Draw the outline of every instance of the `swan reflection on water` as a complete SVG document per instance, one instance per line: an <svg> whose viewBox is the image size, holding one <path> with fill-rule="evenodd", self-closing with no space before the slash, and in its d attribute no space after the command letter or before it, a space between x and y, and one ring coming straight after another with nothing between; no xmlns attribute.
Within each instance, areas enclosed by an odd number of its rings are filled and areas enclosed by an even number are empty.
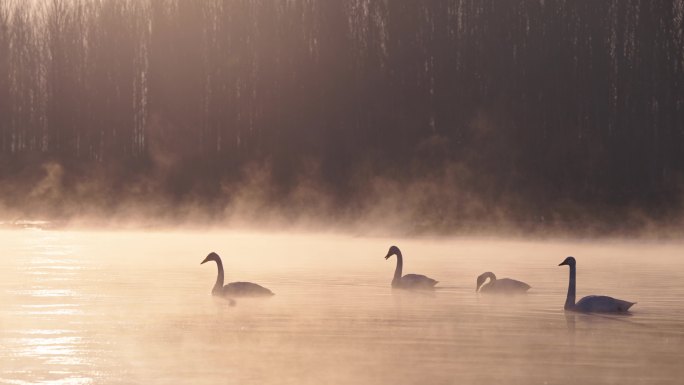
<svg viewBox="0 0 684 385"><path fill-rule="evenodd" d="M628 312L618 312L612 313L564 311L564 315L567 329L570 334L574 334L582 331L590 333L603 330L611 330L615 331L617 327L637 327L644 328L643 324L631 320L632 313Z"/></svg>

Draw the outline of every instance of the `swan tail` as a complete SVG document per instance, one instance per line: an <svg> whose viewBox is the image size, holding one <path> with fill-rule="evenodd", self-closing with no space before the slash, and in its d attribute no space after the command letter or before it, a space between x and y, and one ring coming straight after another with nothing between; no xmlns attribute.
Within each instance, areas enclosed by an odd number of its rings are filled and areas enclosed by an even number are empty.
<svg viewBox="0 0 684 385"><path fill-rule="evenodd" d="M629 311L629 310L632 306L636 304L636 302L621 301L622 303L622 309L619 309L624 312Z"/></svg>

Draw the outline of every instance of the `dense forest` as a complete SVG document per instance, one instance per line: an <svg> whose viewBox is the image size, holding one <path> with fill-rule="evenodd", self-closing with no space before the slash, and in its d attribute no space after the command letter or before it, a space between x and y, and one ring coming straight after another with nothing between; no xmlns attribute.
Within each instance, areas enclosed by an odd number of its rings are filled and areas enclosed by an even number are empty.
<svg viewBox="0 0 684 385"><path fill-rule="evenodd" d="M0 206L5 218L44 217L68 219L86 215L220 221L239 216L256 222L274 216L290 222L319 218L326 223L353 224L367 219L412 230L456 231L505 224L521 229L570 228L602 232L682 223L684 182L684 0L338 0L0 0Z"/></svg>

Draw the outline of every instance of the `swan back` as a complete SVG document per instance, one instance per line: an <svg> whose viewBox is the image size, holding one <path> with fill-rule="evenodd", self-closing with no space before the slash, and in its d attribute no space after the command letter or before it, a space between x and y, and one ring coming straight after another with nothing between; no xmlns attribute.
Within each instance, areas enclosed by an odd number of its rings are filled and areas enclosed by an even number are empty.
<svg viewBox="0 0 684 385"><path fill-rule="evenodd" d="M435 280L424 275L414 274L405 274L397 283L393 282L393 287L398 288L404 289L433 290L438 281Z"/></svg>
<svg viewBox="0 0 684 385"><path fill-rule="evenodd" d="M489 282L480 288L480 292L484 293L507 294L523 294L527 292L531 287L531 286L523 282L514 279L506 278L498 279Z"/></svg>
<svg viewBox="0 0 684 385"><path fill-rule="evenodd" d="M577 302L572 310L582 312L605 313L623 313L628 312L629 308L636 303L627 301L626 301L607 296L600 296L592 295L584 297Z"/></svg>
<svg viewBox="0 0 684 385"><path fill-rule="evenodd" d="M222 290L222 295L226 296L245 297L273 296L274 294L272 291L260 285L250 282L233 282L224 286Z"/></svg>

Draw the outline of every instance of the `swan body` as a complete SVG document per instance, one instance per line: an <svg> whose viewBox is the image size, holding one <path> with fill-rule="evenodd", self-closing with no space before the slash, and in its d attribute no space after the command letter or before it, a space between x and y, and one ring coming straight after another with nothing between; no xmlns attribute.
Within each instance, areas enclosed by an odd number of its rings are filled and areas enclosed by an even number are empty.
<svg viewBox="0 0 684 385"><path fill-rule="evenodd" d="M575 303L576 279L576 261L574 257L570 256L565 259L559 266L568 265L570 269L570 276L567 296L564 309L570 311L601 313L625 313L636 303L605 296L600 296L592 295L584 297Z"/></svg>
<svg viewBox="0 0 684 385"><path fill-rule="evenodd" d="M524 282L508 278L497 279L494 273L490 272L486 272L477 277L476 293L478 290L482 293L495 294L524 294L532 287ZM485 282L489 279L488 283Z"/></svg>
<svg viewBox="0 0 684 385"><path fill-rule="evenodd" d="M392 255L396 255L397 259L397 263L393 279L391 284L392 288L412 290L434 290L434 286L439 282L424 275L414 274L407 274L402 277L403 259L402 254L398 247L392 245L384 259L389 259Z"/></svg>
<svg viewBox="0 0 684 385"><path fill-rule="evenodd" d="M214 252L212 252L200 263L203 264L210 261L215 261L217 265L218 271L217 279L212 291L212 295L216 296L233 297L250 297L271 296L275 294L268 289L260 285L249 282L233 282L224 286L224 270L220 256Z"/></svg>

